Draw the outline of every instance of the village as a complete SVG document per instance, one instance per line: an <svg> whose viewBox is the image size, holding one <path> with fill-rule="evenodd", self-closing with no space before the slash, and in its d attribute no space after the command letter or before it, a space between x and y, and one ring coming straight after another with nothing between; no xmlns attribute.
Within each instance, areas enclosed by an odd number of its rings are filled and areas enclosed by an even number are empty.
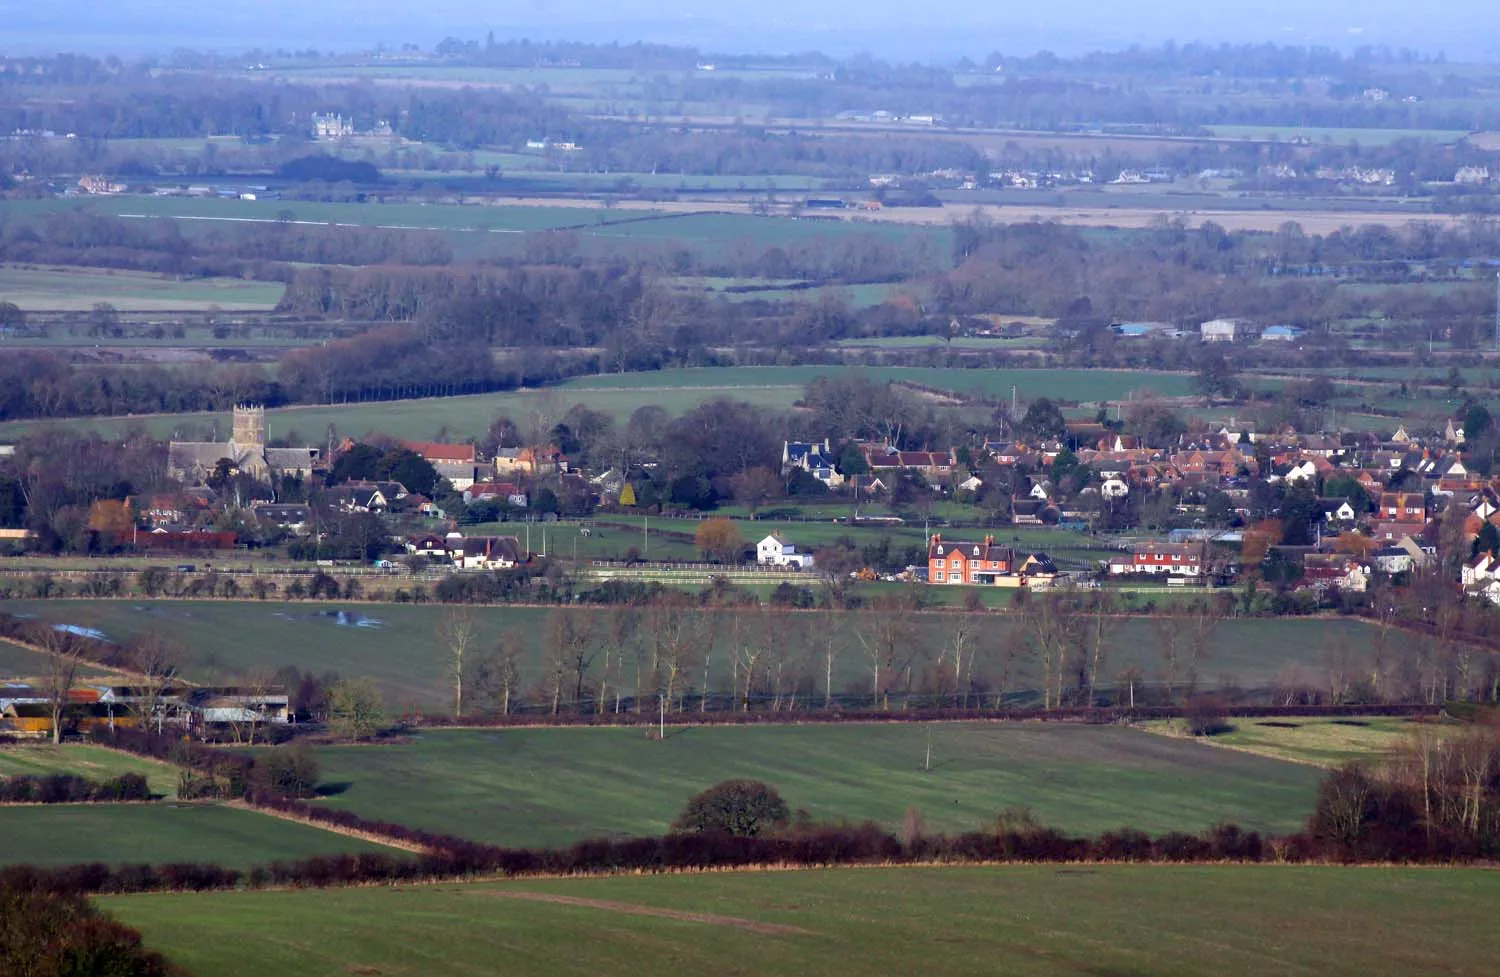
<svg viewBox="0 0 1500 977"><path fill-rule="evenodd" d="M878 440L783 441L779 470L742 473L721 504L707 506L662 479L653 459L601 470L577 464L555 443L501 446L486 454L476 444L345 438L331 449L269 446L265 409L249 405L235 409L233 433L227 442L171 442L166 467L179 488L93 505L88 545L97 556L164 553L176 560L245 556L406 573L512 570L545 558L576 562L578 574L619 562L660 573L761 570L807 580L833 573L930 585L1040 589L1057 586L1231 587L1248 568L1272 586L1325 599L1332 593L1363 594L1376 579L1399 581L1447 560L1454 588L1500 604L1500 482L1470 470L1462 419L1424 437L1405 431L1332 435L1203 426L1156 444L1097 422L1065 420L1052 437L1033 437L1018 429L942 450L903 450ZM823 527L801 542L795 524L760 534L756 523L789 507L805 522L839 525L845 548L893 531L921 529L926 559L896 548L875 567L833 552ZM658 534L681 535L708 522L733 524L728 543L698 544L696 557L650 555L652 517ZM602 552L587 537L637 525L644 545L625 554ZM21 553L41 548L33 530L10 529L1 540ZM1074 549L1081 537L1102 553L1064 559L1048 555L1051 548ZM389 477L367 477L373 458Z"/></svg>

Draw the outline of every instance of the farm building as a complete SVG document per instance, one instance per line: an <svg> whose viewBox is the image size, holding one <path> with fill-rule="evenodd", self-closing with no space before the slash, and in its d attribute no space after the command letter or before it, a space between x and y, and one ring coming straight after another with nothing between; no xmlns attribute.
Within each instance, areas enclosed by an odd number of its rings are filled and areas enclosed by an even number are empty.
<svg viewBox="0 0 1500 977"><path fill-rule="evenodd" d="M1203 342L1232 342L1239 338L1240 324L1234 319L1216 319L1202 323L1200 327L1200 334Z"/></svg>
<svg viewBox="0 0 1500 977"><path fill-rule="evenodd" d="M288 694L282 688L196 687L163 690L155 709L140 689L124 686L102 686L84 685L68 691L62 717L64 735L85 734L95 730L140 726L145 710L152 709L154 723L204 731L235 724L284 724L290 721ZM0 734L30 738L51 738L53 696L44 688L22 684L0 684Z"/></svg>

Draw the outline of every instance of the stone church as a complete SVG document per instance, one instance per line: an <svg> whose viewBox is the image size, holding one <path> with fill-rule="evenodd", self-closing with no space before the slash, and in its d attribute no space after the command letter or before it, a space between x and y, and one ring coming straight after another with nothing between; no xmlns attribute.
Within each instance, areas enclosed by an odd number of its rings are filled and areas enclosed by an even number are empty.
<svg viewBox="0 0 1500 977"><path fill-rule="evenodd" d="M169 442L168 476L181 481L202 481L212 474L220 459L228 459L236 470L248 474L263 482L286 475L309 477L320 462L321 451L316 447L286 448L267 447L267 420L265 408L259 405L239 405L234 407L231 439L226 442Z"/></svg>

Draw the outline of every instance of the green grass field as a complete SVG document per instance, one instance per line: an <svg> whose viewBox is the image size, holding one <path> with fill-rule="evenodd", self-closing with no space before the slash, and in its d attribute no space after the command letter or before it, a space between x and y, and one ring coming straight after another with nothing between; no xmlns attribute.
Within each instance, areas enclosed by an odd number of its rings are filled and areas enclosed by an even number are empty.
<svg viewBox="0 0 1500 977"><path fill-rule="evenodd" d="M0 640L0 679L16 679L37 678L45 674L48 666L43 654ZM108 670L86 666L80 669L80 679L102 679L110 676ZM9 611L8 603L4 606Z"/></svg>
<svg viewBox="0 0 1500 977"><path fill-rule="evenodd" d="M109 913L144 932L147 942L200 977L256 977L269 972L328 977L362 974L465 977L610 974L669 975L721 973L765 977L888 977L892 975L1046 977L1262 977L1273 974L1333 977L1406 977L1417 974L1487 977L1500 950L1500 874L1491 871L1260 866L1128 866L844 869L840 870L606 878L465 885L112 897L99 901Z"/></svg>
<svg viewBox="0 0 1500 977"><path fill-rule="evenodd" d="M243 869L277 860L356 851L390 850L345 836L247 811L214 805L160 803L114 805L102 804L0 807L0 864L62 865L93 862L116 864L133 863L207 862Z"/></svg>
<svg viewBox="0 0 1500 977"><path fill-rule="evenodd" d="M35 744L0 746L0 776L72 774L97 782L129 773L146 775L153 793L167 797L175 796L179 778L178 771L168 764L97 746L78 744L53 745Z"/></svg>
<svg viewBox="0 0 1500 977"><path fill-rule="evenodd" d="M1207 127L1214 137L1223 139L1272 140L1287 142L1301 138L1320 144L1346 145L1352 141L1368 147L1387 146L1394 142L1407 139L1415 139L1441 143L1453 143L1468 134L1460 130L1406 129L1233 125L1215 125Z"/></svg>
<svg viewBox="0 0 1500 977"><path fill-rule="evenodd" d="M423 732L414 742L395 746L318 748L324 783L338 792L325 801L373 817L510 846L564 845L590 837L652 835L664 832L691 796L721 780L740 777L763 780L779 790L792 808L807 810L817 820L877 821L895 831L909 808L918 808L933 831L980 830L1008 805L1029 805L1043 823L1071 832L1092 833L1128 825L1151 831L1202 830L1224 820L1261 830L1295 830L1311 811L1319 775L1314 769L1117 727L1006 723L669 728L666 741L648 740L643 730L563 728ZM931 770L923 770L930 735Z"/></svg>
<svg viewBox="0 0 1500 977"><path fill-rule="evenodd" d="M567 229L577 232L582 249L591 254L615 254L653 244L672 249L687 248L708 256L745 243L760 247L799 245L833 247L853 239L870 239L923 247L924 263L934 270L947 266L951 249L950 227L835 220L801 220L789 217L715 212L713 204L705 204L702 212L662 214L654 210L610 208L602 201L590 206L549 206L528 202L511 205L477 205L397 203L328 203L282 200L251 201L204 198L132 196L11 201L0 201L0 219L35 220L60 210L84 209L129 219L168 218L182 221L185 235L213 229L228 231L249 222L274 222L287 215L298 222L441 232L459 255L466 258L517 253L527 232Z"/></svg>
<svg viewBox="0 0 1500 977"><path fill-rule="evenodd" d="M8 601L11 613L33 613L53 622L97 628L117 642L151 630L175 637L188 651L186 675L200 682L226 681L290 665L320 674L331 669L346 677L369 676L381 687L391 710L442 709L451 701L447 658L436 631L448 609L435 605L302 602L98 600ZM1325 645L1336 639L1356 647L1368 635L1364 625L1347 619L1231 619L1219 627L1209 659L1199 665L1200 686L1211 688L1230 680L1250 689L1269 685L1288 664L1300 665L1316 682ZM542 644L551 608L531 607L475 607L480 648L488 648L503 635L522 648L522 680L529 685L542 679ZM837 618L814 612L787 613L788 626L798 635L818 636L828 626L842 633L834 690L870 686L869 666L852 633L855 617ZM1118 671L1135 663L1146 677L1136 688L1162 681L1156 636L1147 618L1122 619L1115 635L1115 647L1104 672L1111 689ZM1014 618L996 615L981 620L976 675L992 683L1003 666L998 654L1017 625ZM789 663L804 695L821 694L823 675L820 650L788 642ZM929 657L944 646L955 617L938 612L912 615L913 639ZM1006 690L1012 695L1040 684L1040 665L1024 655L1011 664ZM727 650L721 647L708 684L713 690L726 691L730 678ZM722 641L730 630L729 611L720 611L712 628ZM602 634L606 610L587 608L572 612L587 615ZM701 686L701 671L695 669L687 678L694 688ZM362 618L373 618L379 625L357 626Z"/></svg>
<svg viewBox="0 0 1500 977"><path fill-rule="evenodd" d="M1400 717L1366 717L1333 719L1297 717L1285 718L1229 719L1230 731L1197 740L1205 743L1269 757L1329 767L1355 761L1380 763L1404 740L1425 729L1446 732L1456 728L1449 725L1420 722ZM1168 720L1141 724L1144 729L1169 735L1182 735L1180 721Z"/></svg>
<svg viewBox="0 0 1500 977"><path fill-rule="evenodd" d="M227 279L178 280L170 276L138 272L44 266L0 265L0 301L9 301L27 312L88 311L97 303L108 303L121 310L200 311L215 305L227 311L272 310L280 299L285 288L281 284Z"/></svg>
<svg viewBox="0 0 1500 977"><path fill-rule="evenodd" d="M1188 374L1068 369L966 370L890 367L869 368L800 366L780 367L691 368L582 377L544 389L467 396L346 405L293 407L268 411L273 437L296 432L307 438L321 439L331 423L342 433L358 437L375 434L413 439L481 437L497 414L521 419L540 410L559 415L578 402L623 420L641 406L658 405L673 414L682 414L705 402L726 398L769 408L790 409L801 397L806 384L817 377L854 373L879 381L903 381L967 395L1008 399L1013 385L1022 397L1043 395L1070 400L1117 400L1146 389L1162 396L1189 394L1193 378ZM0 438L17 437L50 424L114 434L138 425L157 437L169 437L188 426L203 428L215 423L227 431L230 417L225 414L193 413L136 417L81 418L62 422L20 421L0 423Z"/></svg>

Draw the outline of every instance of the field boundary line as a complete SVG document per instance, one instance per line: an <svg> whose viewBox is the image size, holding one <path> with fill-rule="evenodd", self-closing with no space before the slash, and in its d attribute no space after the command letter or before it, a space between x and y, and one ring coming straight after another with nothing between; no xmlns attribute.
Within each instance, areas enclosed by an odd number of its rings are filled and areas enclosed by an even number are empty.
<svg viewBox="0 0 1500 977"><path fill-rule="evenodd" d="M514 899L605 911L628 915L643 916L742 929L762 935L813 935L812 931L796 926L764 922L743 917L693 912L619 901L541 892L516 890L508 891L487 890L478 892L472 891L465 894L489 898Z"/></svg>
<svg viewBox="0 0 1500 977"><path fill-rule="evenodd" d="M433 849L415 843L402 841L380 834L341 827L309 818L301 817L291 813L257 806L242 799L234 799L223 802L220 806L232 809L247 811L293 823L315 828L330 833L368 842L390 848L423 855L431 854Z"/></svg>

